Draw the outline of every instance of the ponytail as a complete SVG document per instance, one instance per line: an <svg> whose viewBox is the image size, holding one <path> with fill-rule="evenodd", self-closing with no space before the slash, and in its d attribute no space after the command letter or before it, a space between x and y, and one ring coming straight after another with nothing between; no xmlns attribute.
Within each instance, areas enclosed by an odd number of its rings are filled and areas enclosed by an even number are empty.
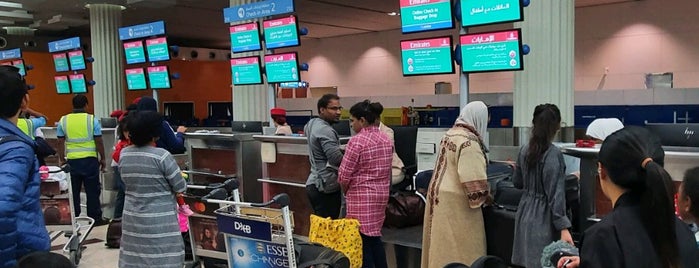
<svg viewBox="0 0 699 268"><path fill-rule="evenodd" d="M560 126L561 117L560 112L556 105L552 104L544 104L536 106L532 120L533 126L531 133L531 137L529 141L527 155L525 159L527 166L531 169L535 169L536 166L550 146L553 139Z"/></svg>
<svg viewBox="0 0 699 268"><path fill-rule="evenodd" d="M660 258L661 262L665 268L675 268L679 267L679 257L676 233L675 216L673 207L674 203L672 198L674 195L675 189L671 177L664 168L654 161L651 161L645 165L644 188L641 195L641 216L643 223L646 228L654 247Z"/></svg>

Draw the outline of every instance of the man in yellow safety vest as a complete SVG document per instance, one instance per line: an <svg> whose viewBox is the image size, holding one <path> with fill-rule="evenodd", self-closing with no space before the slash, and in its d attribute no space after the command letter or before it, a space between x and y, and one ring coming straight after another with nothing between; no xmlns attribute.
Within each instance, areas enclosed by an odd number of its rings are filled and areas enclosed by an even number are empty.
<svg viewBox="0 0 699 268"><path fill-rule="evenodd" d="M20 130L34 140L36 131L39 128L45 126L47 121L47 117L43 114L29 108L28 108L23 112L32 118L26 118L20 117L17 122L17 125Z"/></svg>
<svg viewBox="0 0 699 268"><path fill-rule="evenodd" d="M84 184L87 200L87 215L95 220L95 225L102 225L107 223L102 218L102 213L100 199L101 188L100 179L100 171L105 168L104 146L102 141L101 124L92 114L88 114L86 110L88 103L87 97L78 93L72 100L73 108L73 112L62 117L57 128L57 136L61 146L58 151L60 165L64 160L64 151L68 162L71 167L71 181L74 211L76 216L80 215L80 194L81 188Z"/></svg>

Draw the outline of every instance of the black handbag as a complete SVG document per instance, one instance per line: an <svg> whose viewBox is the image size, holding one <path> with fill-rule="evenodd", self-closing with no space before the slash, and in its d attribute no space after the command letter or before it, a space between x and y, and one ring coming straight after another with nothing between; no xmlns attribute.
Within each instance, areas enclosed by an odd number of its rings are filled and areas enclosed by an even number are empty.
<svg viewBox="0 0 699 268"><path fill-rule="evenodd" d="M418 192L401 191L391 194L389 198L385 213L385 217L384 226L394 228L401 228L414 226L422 224L424 219L425 207L424 195Z"/></svg>

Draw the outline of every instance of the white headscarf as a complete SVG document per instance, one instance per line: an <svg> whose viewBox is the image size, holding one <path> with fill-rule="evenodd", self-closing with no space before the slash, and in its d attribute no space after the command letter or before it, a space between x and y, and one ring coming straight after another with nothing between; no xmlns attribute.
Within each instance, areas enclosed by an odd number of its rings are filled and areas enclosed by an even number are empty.
<svg viewBox="0 0 699 268"><path fill-rule="evenodd" d="M606 138L608 136L624 127L623 123L617 118L600 118L594 120L588 127L586 133L587 136L604 141Z"/></svg>
<svg viewBox="0 0 699 268"><path fill-rule="evenodd" d="M485 143L487 133L488 115L488 109L486 105L481 101L474 101L469 103L461 110L460 114L455 123L456 124L462 124L470 126L474 128L478 132L477 134L480 138L483 143L484 148L487 153L487 146Z"/></svg>

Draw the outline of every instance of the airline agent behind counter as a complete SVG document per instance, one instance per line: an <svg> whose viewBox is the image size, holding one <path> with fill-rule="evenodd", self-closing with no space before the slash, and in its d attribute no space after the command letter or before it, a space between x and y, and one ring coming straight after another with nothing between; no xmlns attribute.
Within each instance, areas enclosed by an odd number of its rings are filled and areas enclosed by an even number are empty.
<svg viewBox="0 0 699 268"><path fill-rule="evenodd" d="M282 135L289 136L293 133L291 128L286 122L286 110L282 108L273 108L270 112L273 120L276 127L275 135Z"/></svg>

